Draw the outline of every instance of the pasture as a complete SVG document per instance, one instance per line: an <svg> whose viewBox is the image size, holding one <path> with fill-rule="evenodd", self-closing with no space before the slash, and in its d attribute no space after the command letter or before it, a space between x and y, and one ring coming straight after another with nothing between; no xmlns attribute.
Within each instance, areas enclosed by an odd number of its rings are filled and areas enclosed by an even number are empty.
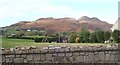
<svg viewBox="0 0 120 65"><path fill-rule="evenodd" d="M102 45L106 43L35 43L34 40L26 39L19 39L5 38L1 38L2 40L2 48L13 48L17 46L25 47L26 46L37 46L41 47L48 46L74 46L87 45ZM109 42L109 44L110 44L110 43Z"/></svg>

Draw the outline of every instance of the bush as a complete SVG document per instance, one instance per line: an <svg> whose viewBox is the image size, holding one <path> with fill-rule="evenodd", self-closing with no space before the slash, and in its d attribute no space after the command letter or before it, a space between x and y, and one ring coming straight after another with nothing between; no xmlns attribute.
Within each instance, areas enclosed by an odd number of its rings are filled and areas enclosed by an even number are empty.
<svg viewBox="0 0 120 65"><path fill-rule="evenodd" d="M19 39L31 39L35 41L36 42L42 42L43 38L45 38L45 36L22 36L24 37L19 37ZM55 39L53 37L49 37L47 36L48 41L51 42Z"/></svg>
<svg viewBox="0 0 120 65"><path fill-rule="evenodd" d="M69 44L70 43L74 43L75 41L73 37L75 36L73 35L72 33L68 39Z"/></svg>
<svg viewBox="0 0 120 65"><path fill-rule="evenodd" d="M85 43L88 42L89 42L89 37L90 39L89 35L90 37L90 32L86 29L83 28L82 31L81 30L79 37L80 35L80 42L84 43L85 41Z"/></svg>
<svg viewBox="0 0 120 65"><path fill-rule="evenodd" d="M76 38L75 42L78 43L80 42L80 39L78 38Z"/></svg>
<svg viewBox="0 0 120 65"><path fill-rule="evenodd" d="M81 31L79 35L79 39L80 43L84 43L83 37L83 33L85 32Z"/></svg>
<svg viewBox="0 0 120 65"><path fill-rule="evenodd" d="M101 31L97 31L96 34L97 41L100 43L104 43L105 39L104 41L104 31L100 30Z"/></svg>
<svg viewBox="0 0 120 65"><path fill-rule="evenodd" d="M36 38L33 40L36 42L50 42L50 43L55 39L51 38L47 38L47 40L44 38ZM44 39L46 40L44 41L43 39Z"/></svg>
<svg viewBox="0 0 120 65"><path fill-rule="evenodd" d="M96 43L97 42L96 33L94 32L90 34L90 40L92 43Z"/></svg>
<svg viewBox="0 0 120 65"><path fill-rule="evenodd" d="M84 39L85 43L88 43L89 41L90 32L86 30L84 30L83 37L83 41Z"/></svg>
<svg viewBox="0 0 120 65"><path fill-rule="evenodd" d="M71 43L75 43L76 35L76 33L75 32L71 32L70 35L69 39L68 37L68 42Z"/></svg>
<svg viewBox="0 0 120 65"><path fill-rule="evenodd" d="M111 36L111 32L107 31L105 32L104 33L104 37L105 41L109 40Z"/></svg>
<svg viewBox="0 0 120 65"><path fill-rule="evenodd" d="M114 41L114 42L119 43L120 41L120 31L118 30L114 30L112 33L112 37Z"/></svg>
<svg viewBox="0 0 120 65"><path fill-rule="evenodd" d="M42 39L44 38L35 38L34 41L37 42L42 42Z"/></svg>

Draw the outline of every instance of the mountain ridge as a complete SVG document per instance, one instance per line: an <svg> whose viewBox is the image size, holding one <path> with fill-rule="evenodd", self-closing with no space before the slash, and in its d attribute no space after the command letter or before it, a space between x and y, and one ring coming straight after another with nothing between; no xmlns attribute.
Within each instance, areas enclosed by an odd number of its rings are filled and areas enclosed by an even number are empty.
<svg viewBox="0 0 120 65"><path fill-rule="evenodd" d="M88 28L89 31L94 31L99 30L110 31L110 30L112 26L112 24L107 23L109 22L103 21L102 21L96 17L93 17L91 18L87 16L84 16L78 19L78 20L74 18L69 17L59 18L48 17L46 18L40 18L34 21L21 21L17 23L13 24L7 27L16 27L16 26L20 29L25 29L36 28L34 29L39 28L40 29L41 27L44 31L53 30L53 32L57 32L68 31L66 32L71 31L75 31L79 32L81 29L85 27Z"/></svg>

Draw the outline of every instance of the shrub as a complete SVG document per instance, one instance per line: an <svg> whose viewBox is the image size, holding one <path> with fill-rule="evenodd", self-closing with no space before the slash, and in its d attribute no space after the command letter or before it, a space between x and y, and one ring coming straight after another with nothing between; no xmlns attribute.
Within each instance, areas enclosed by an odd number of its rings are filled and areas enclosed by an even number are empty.
<svg viewBox="0 0 120 65"><path fill-rule="evenodd" d="M101 31L97 31L96 34L97 41L100 43L104 43L105 39L104 41L104 31L100 30Z"/></svg>
<svg viewBox="0 0 120 65"><path fill-rule="evenodd" d="M109 31L105 31L107 32L104 32L104 37L105 41L109 40L111 36L111 33Z"/></svg>
<svg viewBox="0 0 120 65"><path fill-rule="evenodd" d="M89 42L89 40L90 32L86 29L83 28L82 31L81 30L79 37L80 35L80 42L84 43L85 42Z"/></svg>
<svg viewBox="0 0 120 65"><path fill-rule="evenodd" d="M75 41L77 43L81 42L79 41L81 40L77 37Z"/></svg>
<svg viewBox="0 0 120 65"><path fill-rule="evenodd" d="M83 43L84 42L83 37L83 33L85 32L81 31L79 35L79 39L80 43Z"/></svg>
<svg viewBox="0 0 120 65"><path fill-rule="evenodd" d="M120 31L118 30L114 30L112 33L112 37L114 41L114 42L119 43L120 41Z"/></svg>
<svg viewBox="0 0 120 65"><path fill-rule="evenodd" d="M76 33L75 32L71 32L69 37L68 40L69 43L75 43L76 35Z"/></svg>
<svg viewBox="0 0 120 65"><path fill-rule="evenodd" d="M83 41L84 39L85 43L89 42L89 40L90 32L86 30L84 30L83 37Z"/></svg>
<svg viewBox="0 0 120 65"><path fill-rule="evenodd" d="M92 43L96 43L97 42L96 33L94 32L90 34L90 39Z"/></svg>

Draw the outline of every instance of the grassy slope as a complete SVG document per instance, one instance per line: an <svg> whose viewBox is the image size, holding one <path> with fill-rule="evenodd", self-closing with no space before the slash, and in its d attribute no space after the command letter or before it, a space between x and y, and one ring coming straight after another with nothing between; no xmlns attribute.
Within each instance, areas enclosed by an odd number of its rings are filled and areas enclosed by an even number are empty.
<svg viewBox="0 0 120 65"><path fill-rule="evenodd" d="M79 43L36 43L32 40L18 39L12 39L2 38L2 47L5 48L9 48L19 46L43 46L41 47L46 46L52 45L57 46L73 46L86 45L98 45L98 43L90 43L92 44L88 43L81 43L83 44ZM102 42L101 44L103 44ZM99 44L100 44L100 43L99 42Z"/></svg>

